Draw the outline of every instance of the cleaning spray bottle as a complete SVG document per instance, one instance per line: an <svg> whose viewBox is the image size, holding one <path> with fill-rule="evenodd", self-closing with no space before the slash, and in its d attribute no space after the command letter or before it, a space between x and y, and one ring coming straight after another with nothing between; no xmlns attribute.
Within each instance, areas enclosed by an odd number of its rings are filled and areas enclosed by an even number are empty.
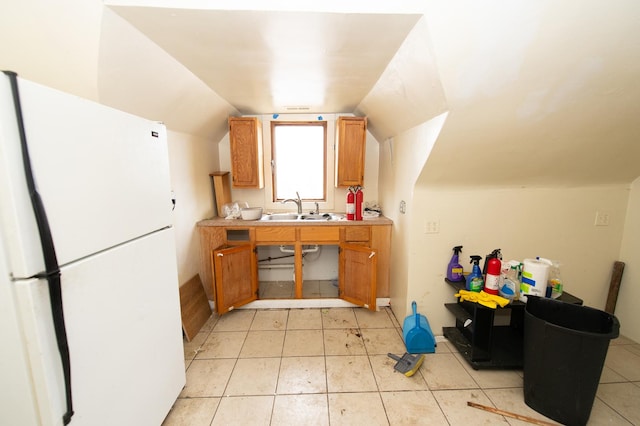
<svg viewBox="0 0 640 426"><path fill-rule="evenodd" d="M484 282L481 269L480 268L479 263L482 257L478 255L474 255L470 257L473 264L472 272L467 276L466 285L466 289L469 291L480 292L484 286Z"/></svg>
<svg viewBox="0 0 640 426"><path fill-rule="evenodd" d="M486 264L486 276L484 284L484 292L494 295L498 295L500 287L501 263L501 253L500 249L495 249L488 257Z"/></svg>
<svg viewBox="0 0 640 426"><path fill-rule="evenodd" d="M453 249L454 253L448 265L447 272L447 280L454 282L459 282L464 280L463 271L463 267L459 263L459 254L462 250L463 246L455 246Z"/></svg>
<svg viewBox="0 0 640 426"><path fill-rule="evenodd" d="M502 263L501 274L501 281L499 295L510 300L519 300L520 278L522 267L522 263L515 260L510 260L510 261Z"/></svg>

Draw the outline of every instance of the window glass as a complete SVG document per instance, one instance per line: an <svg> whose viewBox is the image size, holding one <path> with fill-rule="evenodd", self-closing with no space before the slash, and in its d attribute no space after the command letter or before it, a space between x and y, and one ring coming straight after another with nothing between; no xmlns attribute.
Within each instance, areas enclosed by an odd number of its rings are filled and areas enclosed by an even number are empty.
<svg viewBox="0 0 640 426"><path fill-rule="evenodd" d="M305 200L326 201L326 148L326 122L320 121L318 122L272 122L272 159L273 181L273 200L278 201L296 197L296 191Z"/></svg>

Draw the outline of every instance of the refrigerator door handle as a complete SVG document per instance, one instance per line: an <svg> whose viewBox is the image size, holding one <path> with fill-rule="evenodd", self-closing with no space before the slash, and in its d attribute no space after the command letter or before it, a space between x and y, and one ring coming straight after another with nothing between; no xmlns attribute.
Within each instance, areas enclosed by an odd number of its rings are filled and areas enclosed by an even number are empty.
<svg viewBox="0 0 640 426"><path fill-rule="evenodd" d="M23 165L29 193L40 237L46 271L38 277L47 279L54 326L58 349L60 353L65 382L66 402L66 412L63 416L63 421L65 425L69 424L73 415L71 387L70 357L65 325L62 298L60 272L52 236L42 200L36 188L29 156L20 100L16 72L3 71L8 77L10 81L23 159Z"/></svg>

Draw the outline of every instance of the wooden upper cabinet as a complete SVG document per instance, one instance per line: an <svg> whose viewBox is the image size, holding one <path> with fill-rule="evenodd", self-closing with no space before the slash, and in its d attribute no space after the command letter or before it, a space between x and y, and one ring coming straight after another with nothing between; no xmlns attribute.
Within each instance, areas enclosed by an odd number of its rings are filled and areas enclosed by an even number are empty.
<svg viewBox="0 0 640 426"><path fill-rule="evenodd" d="M336 187L363 186L364 180L366 138L367 121L366 117L339 117L336 126Z"/></svg>
<svg viewBox="0 0 640 426"><path fill-rule="evenodd" d="M264 187L263 166L262 127L259 119L255 117L229 117L229 129L232 183L234 188L250 188L259 189Z"/></svg>

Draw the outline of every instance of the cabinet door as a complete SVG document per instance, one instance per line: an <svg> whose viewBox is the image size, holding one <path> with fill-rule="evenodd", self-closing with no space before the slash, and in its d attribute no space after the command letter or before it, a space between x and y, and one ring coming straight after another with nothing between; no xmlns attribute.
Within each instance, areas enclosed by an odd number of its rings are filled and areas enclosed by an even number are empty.
<svg viewBox="0 0 640 426"><path fill-rule="evenodd" d="M366 138L366 117L339 117L337 122L336 151L336 187L363 186L364 178Z"/></svg>
<svg viewBox="0 0 640 426"><path fill-rule="evenodd" d="M263 188L264 184L263 173L263 162L262 131L260 121L254 117L230 117L229 122L230 153L231 157L232 180L233 186L237 188Z"/></svg>
<svg viewBox="0 0 640 426"><path fill-rule="evenodd" d="M214 266L216 297L216 310L220 316L234 309L257 299L257 265L252 245L246 244L238 246L222 248L212 251L212 263Z"/></svg>
<svg viewBox="0 0 640 426"><path fill-rule="evenodd" d="M352 244L341 244L339 260L340 264L339 273L339 282L340 298L371 310L376 310L377 252L370 248Z"/></svg>

